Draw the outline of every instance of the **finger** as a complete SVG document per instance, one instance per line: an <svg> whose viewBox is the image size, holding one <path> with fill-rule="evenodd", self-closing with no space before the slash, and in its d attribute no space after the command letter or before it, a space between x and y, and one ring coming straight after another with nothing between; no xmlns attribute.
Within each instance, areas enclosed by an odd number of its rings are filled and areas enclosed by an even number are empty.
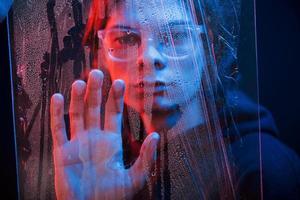
<svg viewBox="0 0 300 200"><path fill-rule="evenodd" d="M101 93L102 89L103 77L104 77L103 73L99 70L92 70L89 75L89 77L87 85L87 92L85 98L85 108L86 114L85 118L86 126L87 129L100 129L101 101L102 97Z"/></svg>
<svg viewBox="0 0 300 200"><path fill-rule="evenodd" d="M85 82L81 80L76 80L72 85L71 97L70 108L69 115L70 113L70 119L71 135L71 139L72 139L78 136L78 134L83 132L84 130L84 96L86 89L86 84Z"/></svg>
<svg viewBox="0 0 300 200"><path fill-rule="evenodd" d="M158 133L154 132L149 135L148 135L144 141L140 150L140 154L138 158L134 164L130 169L129 173L131 176L131 180L132 178L134 188L139 189L144 185L152 170L154 164L157 158L157 148L159 141L160 137Z"/></svg>
<svg viewBox="0 0 300 200"><path fill-rule="evenodd" d="M60 146L66 143L67 141L66 131L64 117L64 99L62 95L60 94L54 94L51 99L50 108L50 116L51 120L50 120L52 136L54 148L58 146Z"/></svg>
<svg viewBox="0 0 300 200"><path fill-rule="evenodd" d="M124 95L125 85L123 81L124 80L115 80L112 85L112 87L109 93L109 94L105 109L105 131L121 134L121 131L122 116L124 104Z"/></svg>

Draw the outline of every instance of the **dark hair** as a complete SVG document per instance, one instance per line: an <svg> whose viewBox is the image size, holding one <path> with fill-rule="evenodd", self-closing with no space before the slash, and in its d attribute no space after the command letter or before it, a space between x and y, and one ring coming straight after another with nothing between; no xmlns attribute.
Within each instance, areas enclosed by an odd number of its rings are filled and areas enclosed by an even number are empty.
<svg viewBox="0 0 300 200"><path fill-rule="evenodd" d="M237 47L239 30L240 0L214 0L216 1L206 0L202 1L196 0L182 0L187 4L191 3L191 8L195 11L198 22L204 22L208 27L208 37L204 37L204 48L212 48L212 58L207 58L215 60L213 61L214 66L207 66L208 80L202 80L202 88L207 102L214 100L218 112L224 112L224 108L226 104L226 93L231 86L235 84L237 77ZM124 0L93 0L91 4L88 20L85 33L83 40L84 44L90 46L91 50L92 68L99 68L98 57L98 43L97 30L104 29L109 19L109 16L112 8L118 4L124 2ZM101 66L102 71L109 77L108 71ZM213 113L214 108L212 108L211 113ZM220 114L223 116L227 114Z"/></svg>
<svg viewBox="0 0 300 200"><path fill-rule="evenodd" d="M239 26L240 6L240 0L218 0L214 1L208 0L204 0L202 5L200 5L200 1L196 0L189 1L185 0L183 1L187 3L192 3L192 6L195 11L198 22L203 21L203 14L206 16L205 22L209 27L211 31L211 41L214 45L214 52L217 65L220 66L222 71L227 71L236 59L237 51L237 47L240 25ZM108 20L111 9L118 4L124 2L124 0L93 0L91 4L88 20L85 33L83 40L84 44L91 47L93 53L98 47L98 42L97 31L100 29L104 29ZM200 12L200 7L202 7L205 13ZM97 63L93 63L93 67L97 67ZM94 60L96 60L97 55L94 53Z"/></svg>
<svg viewBox="0 0 300 200"><path fill-rule="evenodd" d="M198 22L204 22L208 27L208 37L203 38L208 42L204 42L204 48L212 48L213 58L207 58L214 61L214 66L207 66L208 80L202 79L202 87L207 103L213 99L221 116L225 116L224 112L228 112L226 104L228 98L227 93L231 88L236 86L236 80L238 79L237 56L237 47L239 31L240 0L214 0L216 1L206 0L201 1L197 0L182 0L187 4L191 3L191 8L195 11ZM124 0L93 0L91 4L88 20L83 40L84 44L90 46L91 52L92 68L99 68L98 57L98 43L97 30L104 29L109 19L109 16L112 8L119 4L124 2ZM109 80L105 80L108 85L110 85L109 73L104 66L99 66ZM109 87L104 88L108 91Z"/></svg>
<svg viewBox="0 0 300 200"><path fill-rule="evenodd" d="M210 123L210 134L211 134L217 137L222 126L223 122L223 116L227 115L226 96L226 91L230 83L227 84L226 73L231 73L232 69L234 70L236 66L236 53L239 30L238 15L239 17L239 0L204 0L204 4L200 6L200 0L182 0L188 3L193 2L193 9L195 10L197 21L205 23L208 27L208 37L204 37L204 48L212 48L214 62L214 66L207 66L206 68L208 73L202 79L201 86L205 100L201 105L206 107L207 119ZM95 62L93 62L93 67L98 68L97 58L98 44L97 30L104 29L109 19L109 15L111 6L122 2L125 0L94 0L91 5L88 22L86 28L84 39L85 44L89 45L93 54L92 57ZM123 127L124 133L122 134L123 138L123 143L125 151L130 151L129 145L126 139L132 137L132 133L129 133L128 129L130 125L127 107L125 106L124 110ZM138 130L138 140L143 139L144 131L142 123ZM230 194L230 189L225 185L222 189L225 194ZM220 118L220 124L214 123L216 118L216 110L218 115ZM214 140L212 145L218 147L217 140ZM229 178L223 175L224 181ZM104 73L108 73L105 68L104 69ZM108 87L103 87L107 90L108 90ZM214 102L211 104L212 98ZM130 159L125 157L125 159L131 160ZM109 92L103 92L103 94L107 93ZM235 2L236 6L232 3ZM204 9L205 13L202 12Z"/></svg>

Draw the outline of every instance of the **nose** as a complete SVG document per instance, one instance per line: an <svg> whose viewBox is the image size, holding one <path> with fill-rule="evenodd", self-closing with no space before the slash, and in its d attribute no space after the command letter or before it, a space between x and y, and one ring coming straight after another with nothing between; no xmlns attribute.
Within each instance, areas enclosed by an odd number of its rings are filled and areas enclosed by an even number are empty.
<svg viewBox="0 0 300 200"><path fill-rule="evenodd" d="M141 49L137 60L137 65L138 65L140 70L147 70L144 68L147 68L153 70L161 70L165 68L166 66L166 57L165 59L159 50L158 47L153 40L154 39L148 39L147 41L143 42L142 43Z"/></svg>

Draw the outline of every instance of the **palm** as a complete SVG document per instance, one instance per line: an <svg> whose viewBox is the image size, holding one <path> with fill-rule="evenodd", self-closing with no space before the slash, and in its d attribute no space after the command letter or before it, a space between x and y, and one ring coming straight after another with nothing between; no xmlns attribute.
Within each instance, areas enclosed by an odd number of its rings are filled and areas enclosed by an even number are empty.
<svg viewBox="0 0 300 200"><path fill-rule="evenodd" d="M123 95L122 82L115 83L109 97L106 107L105 125L104 130L100 129L101 84L102 80L101 73L95 71L90 73L86 95L85 92L85 84L79 81L74 83L72 89L72 95L70 109L71 139L69 142L66 138L62 111L63 102L61 96L57 95L53 96L51 104L51 126L54 144L54 149L53 153L55 168L55 188L58 199L119 199L130 198L144 183L149 172L149 167L153 161L153 156L158 140L157 134L152 134L148 136L143 145L145 153L142 152L135 164L129 169L124 168L122 155L121 122L123 106Z"/></svg>

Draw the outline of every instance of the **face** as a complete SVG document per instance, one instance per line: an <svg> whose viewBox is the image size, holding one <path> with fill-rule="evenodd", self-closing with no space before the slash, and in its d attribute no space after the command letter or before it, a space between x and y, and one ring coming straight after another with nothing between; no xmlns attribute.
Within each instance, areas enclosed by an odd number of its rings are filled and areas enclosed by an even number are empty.
<svg viewBox="0 0 300 200"><path fill-rule="evenodd" d="M112 80L120 79L124 80L126 85L125 98L125 103L139 112L166 111L186 105L195 98L200 86L202 70L205 63L205 57L200 37L201 27L193 21L192 13L177 1L171 0L164 0L162 5L158 0L133 0L129 1L125 1L112 9L106 28L98 34L101 39L105 55L105 64L110 73Z"/></svg>

